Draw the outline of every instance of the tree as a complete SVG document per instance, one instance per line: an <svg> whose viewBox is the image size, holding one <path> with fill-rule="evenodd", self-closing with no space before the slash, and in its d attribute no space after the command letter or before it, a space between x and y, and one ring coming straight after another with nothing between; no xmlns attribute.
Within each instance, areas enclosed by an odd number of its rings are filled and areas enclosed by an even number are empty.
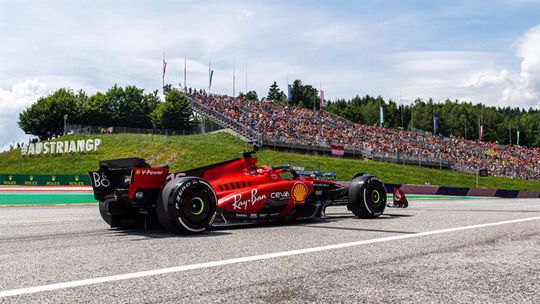
<svg viewBox="0 0 540 304"><path fill-rule="evenodd" d="M68 121L76 123L80 121L83 105L87 98L86 94L82 90L75 95L71 89L63 88L54 92L49 96L40 98L33 104L19 115L19 119L18 124L25 133L34 135L43 141L63 134L64 130L64 115L68 115Z"/></svg>
<svg viewBox="0 0 540 304"><path fill-rule="evenodd" d="M155 109L159 103L159 98L156 91L144 95L144 89L140 89L134 86L128 86L124 88L115 85L105 93L105 97L108 99L107 103L109 104L113 114L110 124L114 126L118 126L144 128L152 128L152 122L150 115Z"/></svg>
<svg viewBox="0 0 540 304"><path fill-rule="evenodd" d="M276 101L285 100L286 98L286 96L284 92L278 87L277 82L274 81L272 85L270 86L269 91L267 97L268 100Z"/></svg>
<svg viewBox="0 0 540 304"><path fill-rule="evenodd" d="M110 126L115 125L114 121L117 117L117 113L115 113L111 99L104 94L99 92L87 99L83 106L81 123L86 125L103 126Z"/></svg>
<svg viewBox="0 0 540 304"><path fill-rule="evenodd" d="M319 109L320 105L318 95L318 90L310 85L303 85L301 80L294 80L291 91L292 95L292 104L296 105L300 105L300 101L307 109Z"/></svg>
<svg viewBox="0 0 540 304"><path fill-rule="evenodd" d="M258 100L258 96L256 91L250 91L245 94L245 98L248 100L252 100L256 101Z"/></svg>
<svg viewBox="0 0 540 304"><path fill-rule="evenodd" d="M192 116L191 105L185 94L177 89L171 89L165 97L165 102L160 103L151 114L152 123L155 128L178 130L183 130L190 129L192 124L191 119Z"/></svg>

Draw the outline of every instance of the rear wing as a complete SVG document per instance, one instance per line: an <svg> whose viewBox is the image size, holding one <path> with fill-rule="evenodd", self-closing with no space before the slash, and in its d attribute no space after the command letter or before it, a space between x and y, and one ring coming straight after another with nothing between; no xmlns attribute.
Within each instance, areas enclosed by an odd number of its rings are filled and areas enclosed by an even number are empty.
<svg viewBox="0 0 540 304"><path fill-rule="evenodd" d="M94 198L99 201L103 201L109 198L114 198L120 200L127 200L134 201L137 197L142 200L149 191L155 192L156 189L160 189L165 181L169 170L168 166L164 166L153 168L141 158L124 158L111 160L101 161L99 170L95 171L90 171L89 174L94 194ZM155 193L151 193L153 197Z"/></svg>

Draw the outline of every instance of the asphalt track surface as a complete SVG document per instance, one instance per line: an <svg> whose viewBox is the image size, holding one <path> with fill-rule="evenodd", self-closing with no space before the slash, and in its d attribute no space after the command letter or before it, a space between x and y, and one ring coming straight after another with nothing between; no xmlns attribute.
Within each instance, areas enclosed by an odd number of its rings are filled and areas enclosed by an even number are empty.
<svg viewBox="0 0 540 304"><path fill-rule="evenodd" d="M292 225L274 225L220 229L192 237L171 235L159 230L146 231L109 229L99 216L96 206L29 206L0 208L0 303L222 303L336 302L467 303L540 303L540 200L526 199L486 199L476 200L412 201L409 209L387 209L386 216L373 220L356 219L342 207L328 208L328 219L302 222Z"/></svg>

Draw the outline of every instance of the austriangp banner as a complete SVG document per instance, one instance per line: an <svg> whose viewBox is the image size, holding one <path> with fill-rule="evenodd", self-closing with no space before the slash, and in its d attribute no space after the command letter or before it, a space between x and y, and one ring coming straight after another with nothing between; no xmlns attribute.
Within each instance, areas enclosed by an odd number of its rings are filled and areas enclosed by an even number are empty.
<svg viewBox="0 0 540 304"><path fill-rule="evenodd" d="M0 174L0 186L7 186L12 185L25 186L23 185L32 186L52 186L69 185L78 186L87 185L91 185L90 180L88 176L84 174L78 175L34 175L12 174Z"/></svg>

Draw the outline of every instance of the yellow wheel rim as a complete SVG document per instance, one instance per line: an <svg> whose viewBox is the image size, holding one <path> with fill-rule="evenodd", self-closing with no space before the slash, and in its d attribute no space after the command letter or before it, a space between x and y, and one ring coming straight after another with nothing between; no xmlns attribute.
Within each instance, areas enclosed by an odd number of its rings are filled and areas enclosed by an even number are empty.
<svg viewBox="0 0 540 304"><path fill-rule="evenodd" d="M200 215L204 210L204 201L199 197L194 197L192 200L193 203L192 208L192 213L197 216L198 215ZM196 210L197 206L196 202L199 202L200 206L199 210L197 212Z"/></svg>
<svg viewBox="0 0 540 304"><path fill-rule="evenodd" d="M374 190L372 194L373 201L375 204L379 203L380 199L380 192L379 194L378 190Z"/></svg>

